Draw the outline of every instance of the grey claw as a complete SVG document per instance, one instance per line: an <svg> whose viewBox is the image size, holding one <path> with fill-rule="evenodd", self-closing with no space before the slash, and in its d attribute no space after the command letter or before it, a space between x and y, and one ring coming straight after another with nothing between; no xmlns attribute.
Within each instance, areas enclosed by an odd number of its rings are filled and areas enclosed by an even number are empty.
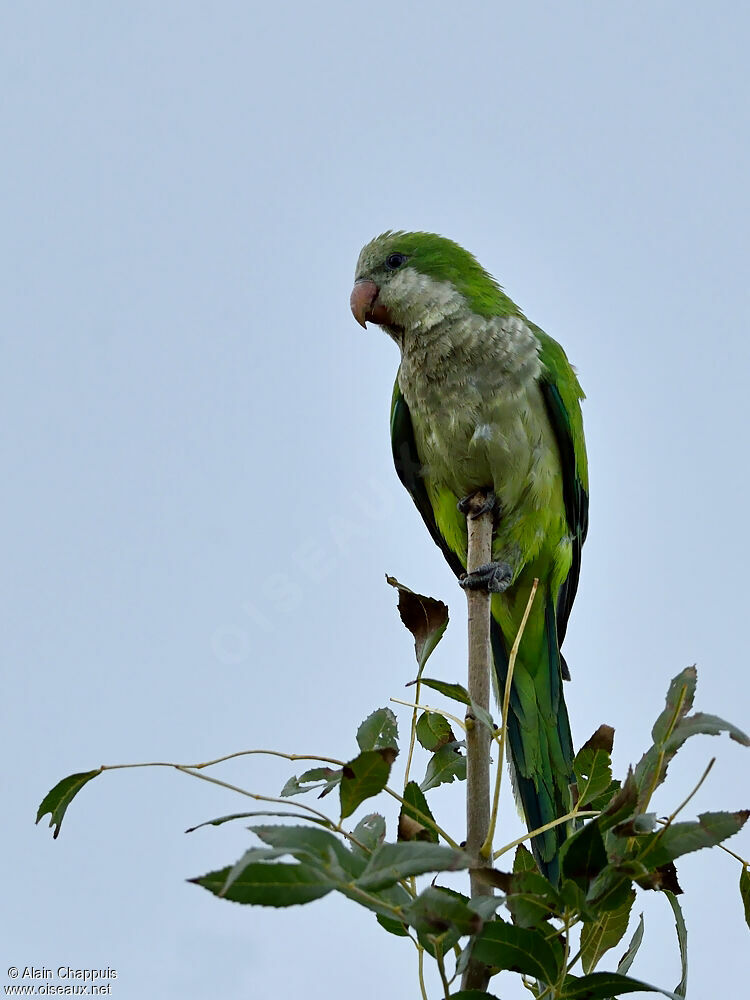
<svg viewBox="0 0 750 1000"><path fill-rule="evenodd" d="M494 491L486 489L481 489L460 499L457 503L458 510L466 516L475 519L486 513L496 511L498 504Z"/></svg>
<svg viewBox="0 0 750 1000"><path fill-rule="evenodd" d="M513 574L510 566L503 562L491 562L479 567L473 572L463 577L459 582L462 588L470 590L486 590L492 593L501 593L505 591L512 581Z"/></svg>

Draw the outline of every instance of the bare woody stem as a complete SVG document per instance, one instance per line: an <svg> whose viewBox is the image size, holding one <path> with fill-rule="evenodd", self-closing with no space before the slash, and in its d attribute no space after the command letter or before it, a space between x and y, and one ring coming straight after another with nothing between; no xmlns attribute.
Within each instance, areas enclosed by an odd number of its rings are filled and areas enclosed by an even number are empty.
<svg viewBox="0 0 750 1000"><path fill-rule="evenodd" d="M467 780L466 788L467 820L466 850L472 856L474 868L491 865L491 849L485 858L479 854L488 832L490 821L490 747L491 735L487 727L476 720L470 706L466 716ZM468 616L468 692L474 704L488 711L490 692L490 594L485 590L467 590ZM479 567L491 561L493 519L491 511L472 516L482 505L484 498L480 493L473 498L474 512L470 509L467 515L468 548L467 557L467 572L471 573ZM485 989L489 981L489 969L479 963L471 962L464 976L462 985L464 989ZM470 876L471 896L492 895L492 889L472 872Z"/></svg>

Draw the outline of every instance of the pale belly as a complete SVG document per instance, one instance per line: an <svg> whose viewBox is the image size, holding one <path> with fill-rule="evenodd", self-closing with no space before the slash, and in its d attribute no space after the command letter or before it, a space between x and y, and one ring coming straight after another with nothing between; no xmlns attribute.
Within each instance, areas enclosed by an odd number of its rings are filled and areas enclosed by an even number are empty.
<svg viewBox="0 0 750 1000"><path fill-rule="evenodd" d="M484 392L465 390L460 405L447 405L446 399L424 400L411 410L415 437L426 480L450 491L460 498L480 488L490 487L494 490L506 514L520 507L538 509L551 505L557 490L561 489L558 450L538 386L534 384L511 397L497 393L489 400Z"/></svg>

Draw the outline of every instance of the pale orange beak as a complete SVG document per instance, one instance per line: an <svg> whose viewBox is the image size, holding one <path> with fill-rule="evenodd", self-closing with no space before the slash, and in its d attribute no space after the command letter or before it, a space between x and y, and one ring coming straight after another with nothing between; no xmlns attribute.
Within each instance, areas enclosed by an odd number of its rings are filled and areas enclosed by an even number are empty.
<svg viewBox="0 0 750 1000"><path fill-rule="evenodd" d="M366 321L372 318L372 308L380 291L374 281L362 279L355 282L350 298L350 305L353 316L362 327L366 329Z"/></svg>

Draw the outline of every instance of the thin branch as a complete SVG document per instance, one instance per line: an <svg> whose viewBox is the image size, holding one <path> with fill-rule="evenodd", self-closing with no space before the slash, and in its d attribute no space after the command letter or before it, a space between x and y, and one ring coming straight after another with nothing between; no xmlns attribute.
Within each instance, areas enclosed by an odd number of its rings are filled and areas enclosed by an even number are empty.
<svg viewBox="0 0 750 1000"><path fill-rule="evenodd" d="M410 731L410 740L404 779L404 790L408 784L416 739L416 732L418 713L418 704L420 699L421 677L421 669L416 681L415 700L413 710Z"/></svg>
<svg viewBox="0 0 750 1000"><path fill-rule="evenodd" d="M599 810L593 810L575 811L575 810L525 834L501 848L492 855L494 860L516 847L520 844L537 836L557 826L567 822L577 817L588 817L601 815Z"/></svg>
<svg viewBox="0 0 750 1000"><path fill-rule="evenodd" d="M422 704L407 701L392 697L388 699L393 703L409 707L426 711L434 714L438 714L454 722L465 732L467 728L465 722L458 717L442 709Z"/></svg>
<svg viewBox="0 0 750 1000"><path fill-rule="evenodd" d="M511 689L514 670L520 644L537 590L539 581L535 577L520 626L510 654L502 706L502 726L497 741L499 745L499 755L490 823L486 838L480 852L483 857L490 857L492 853L492 843L496 827L503 770L507 735L507 722Z"/></svg>
<svg viewBox="0 0 750 1000"><path fill-rule="evenodd" d="M466 752L467 768L466 791L466 850L476 867L491 866L491 848L483 856L482 849L489 834L491 810L490 803L490 752L491 734L487 727L477 723L472 708L468 706L466 717ZM490 640L491 593L484 589L467 589L468 633L468 693L473 704L485 711L489 711L491 661ZM487 498L479 492L471 500L467 517L467 573L471 573L492 560L493 511L483 510ZM490 977L489 966L471 960L462 979L462 989L486 990ZM492 888L472 871L470 875L470 893L472 898L494 895ZM441 968L447 997L448 988Z"/></svg>
<svg viewBox="0 0 750 1000"><path fill-rule="evenodd" d="M211 760L195 764L177 765L173 762L165 762L161 761L108 765L102 765L102 770L108 770L147 767L185 767L194 770L200 770L239 757L253 755L265 755L277 757L292 761L303 760L308 760L344 766L345 762L332 758L309 754L290 754L274 750L258 749L234 752Z"/></svg>
<svg viewBox="0 0 750 1000"><path fill-rule="evenodd" d="M428 1000L424 978L424 949L420 944L418 952L418 969L419 981L422 998L422 1000Z"/></svg>

